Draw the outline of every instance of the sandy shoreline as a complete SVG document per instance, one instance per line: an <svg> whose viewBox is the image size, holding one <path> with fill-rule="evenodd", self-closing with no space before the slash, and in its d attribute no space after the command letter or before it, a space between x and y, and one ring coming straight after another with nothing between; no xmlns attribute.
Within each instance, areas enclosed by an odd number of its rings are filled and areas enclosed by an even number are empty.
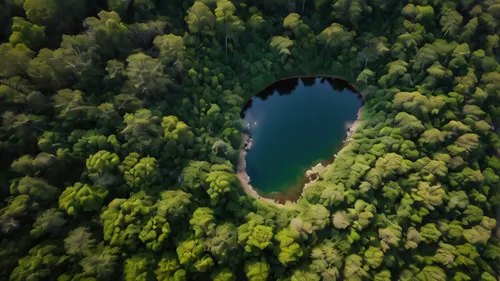
<svg viewBox="0 0 500 281"><path fill-rule="evenodd" d="M246 170L246 156L247 150L251 147L252 143L251 137L244 133L242 133L243 139L243 145L240 147L237 171L237 175L243 188L247 194L255 198L275 205L279 207L283 207L287 204L294 204L297 202L288 200L284 203L280 202L277 199L269 198L262 196L250 185L250 178ZM320 163L307 170L304 176L305 178L305 183L301 189L300 194L310 186L314 182L318 180L317 173L312 169L319 169L318 165L323 166L325 169L332 164L337 154L335 154L325 163ZM360 125L360 122L363 106L358 111L356 120L347 128L342 147L338 153L353 139L353 136ZM311 178L315 175L317 176L313 179Z"/></svg>
<svg viewBox="0 0 500 281"><path fill-rule="evenodd" d="M247 147L251 145L251 139L249 135L243 133L243 144L239 152L239 157L237 171L237 175L243 188L247 194L257 199L262 200L266 202L276 204L277 206L284 207L284 204L282 204L273 199L260 196L256 190L250 185L250 178L247 173L246 168L246 155Z"/></svg>

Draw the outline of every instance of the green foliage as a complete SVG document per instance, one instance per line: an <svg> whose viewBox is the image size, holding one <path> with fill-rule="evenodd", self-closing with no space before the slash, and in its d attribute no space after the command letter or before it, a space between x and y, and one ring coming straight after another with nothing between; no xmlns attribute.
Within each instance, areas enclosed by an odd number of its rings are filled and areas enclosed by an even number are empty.
<svg viewBox="0 0 500 281"><path fill-rule="evenodd" d="M63 216L63 214L55 209L48 209L37 217L36 221L34 222L32 230L30 231L30 235L37 238L47 234L57 233L59 230L67 221Z"/></svg>
<svg viewBox="0 0 500 281"><path fill-rule="evenodd" d="M131 55L127 58L127 66L125 70L125 75L128 79L127 84L131 91L139 96L151 98L157 98L167 92L167 87L171 82L169 77L163 71L163 67L160 61L142 53Z"/></svg>
<svg viewBox="0 0 500 281"><path fill-rule="evenodd" d="M263 259L259 261L260 260L254 259L250 259L252 260L249 260L245 263L244 268L245 274L249 281L266 281L269 275L270 267L269 263L265 260Z"/></svg>
<svg viewBox="0 0 500 281"><path fill-rule="evenodd" d="M40 49L44 42L45 36L45 27L30 23L21 17L13 17L12 32L9 38L9 42L14 46L18 44L23 44L27 47L31 49L36 50Z"/></svg>
<svg viewBox="0 0 500 281"><path fill-rule="evenodd" d="M160 178L158 161L152 157L144 157L140 158L140 155L134 152L127 156L119 167L123 174L125 181L129 187L133 188L152 187L159 182Z"/></svg>
<svg viewBox="0 0 500 281"><path fill-rule="evenodd" d="M189 268L193 271L203 272L207 272L214 264L213 259L209 255L205 254L203 242L199 238L194 240L187 240L182 242L176 249L177 254L180 264L185 266Z"/></svg>
<svg viewBox="0 0 500 281"><path fill-rule="evenodd" d="M117 198L110 202L101 214L100 218L102 222L104 234L104 240L108 242L111 246L125 246L133 249L139 245L138 240L141 233L141 225L147 215L151 209L152 204L149 198L140 193L133 195L128 199Z"/></svg>
<svg viewBox="0 0 500 281"><path fill-rule="evenodd" d="M182 37L171 34L167 34L169 35L156 36L153 42L156 47L160 50L160 55L163 59L167 65L171 63L177 63L185 58L185 47L184 42Z"/></svg>
<svg viewBox="0 0 500 281"><path fill-rule="evenodd" d="M96 240L92 238L92 235L87 227L79 227L69 232L68 236L64 240L64 247L67 254L72 255L84 255L86 256L91 254L93 249L95 245Z"/></svg>
<svg viewBox="0 0 500 281"><path fill-rule="evenodd" d="M191 220L189 221L191 226L195 232L195 238L201 238L204 236L212 236L215 231L215 219L213 210L208 208L203 207L196 209Z"/></svg>
<svg viewBox="0 0 500 281"><path fill-rule="evenodd" d="M244 247L246 252L256 254L260 251L258 250L263 250L271 245L271 241L273 237L273 231L271 227L263 225L259 223L260 218L256 217L254 218L250 218L246 223L239 226L238 229L238 242Z"/></svg>
<svg viewBox="0 0 500 281"><path fill-rule="evenodd" d="M229 193L232 189L237 187L239 182L237 177L233 172L231 167L226 164L218 164L212 166L209 172L206 177L207 193L210 197L212 205L216 205L224 202L224 194Z"/></svg>
<svg viewBox="0 0 500 281"><path fill-rule="evenodd" d="M297 261L303 254L303 252L300 245L297 243L299 239L299 233L292 231L288 229L284 229L276 234L275 239L279 244L279 249L277 250L278 254L278 259L283 265L287 266Z"/></svg>
<svg viewBox="0 0 500 281"><path fill-rule="evenodd" d="M193 1L111 0L102 1L58 0L0 0L0 231L0 280L22 281L189 280L267 280L444 281L497 280L500 252L498 225L500 169L498 122L500 111L499 45L500 7L499 1L389 0L276 0L254 1L210 0ZM240 121L241 109L252 96L275 81L292 76L320 75L343 78L361 93L364 104L355 130L332 161L296 200L279 206L252 193L240 181L242 168L237 161L244 128ZM292 198L279 193L280 202Z"/></svg>
<svg viewBox="0 0 500 281"><path fill-rule="evenodd" d="M95 154L91 155L86 161L86 165L87 169L90 174L102 174L106 172L110 172L120 164L120 160L117 154L104 150L100 150Z"/></svg>
<svg viewBox="0 0 500 281"><path fill-rule="evenodd" d="M60 259L58 245L46 243L38 245L30 249L28 255L18 260L18 266L13 271L10 277L10 280L17 281L47 279L51 277L51 268L60 265Z"/></svg>
<svg viewBox="0 0 500 281"><path fill-rule="evenodd" d="M139 234L139 239L145 244L148 249L155 251L159 251L164 247L171 232L171 228L169 223L164 217L157 215L158 216L153 216L144 224L140 233Z"/></svg>
<svg viewBox="0 0 500 281"><path fill-rule="evenodd" d="M42 179L26 176L19 179L14 180L10 186L10 193L13 195L28 195L32 198L36 198L42 202L48 202L54 200L57 196L59 192L58 189L52 186Z"/></svg>
<svg viewBox="0 0 500 281"><path fill-rule="evenodd" d="M213 24L215 20L215 17L210 9L201 1L198 1L193 4L193 6L187 10L187 15L185 20L188 25L189 31L194 34L210 34Z"/></svg>
<svg viewBox="0 0 500 281"><path fill-rule="evenodd" d="M150 280L154 277L154 273L152 268L152 264L155 257L147 253L142 253L133 256L125 260L124 265L124 280L129 281L136 280L145 281Z"/></svg>
<svg viewBox="0 0 500 281"><path fill-rule="evenodd" d="M70 215L75 216L79 215L83 212L96 211L101 209L104 199L108 195L108 191L102 187L98 185L94 185L84 184L78 182L73 185L66 188L63 192L59 198L59 207L64 210Z"/></svg>

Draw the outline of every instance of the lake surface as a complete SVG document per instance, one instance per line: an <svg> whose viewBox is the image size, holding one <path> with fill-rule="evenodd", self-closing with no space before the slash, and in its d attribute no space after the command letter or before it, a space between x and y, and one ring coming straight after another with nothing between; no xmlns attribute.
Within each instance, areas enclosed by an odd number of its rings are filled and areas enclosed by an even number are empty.
<svg viewBox="0 0 500 281"><path fill-rule="evenodd" d="M276 198L276 194L286 197L287 192L301 190L305 180L305 172L317 163L330 159L341 149L348 128L356 119L358 110L362 105L362 98L344 81L331 78L292 78L275 83L251 99L242 111L242 116L246 132L252 137L252 145L246 155L246 169L250 179L250 184L262 195Z"/></svg>

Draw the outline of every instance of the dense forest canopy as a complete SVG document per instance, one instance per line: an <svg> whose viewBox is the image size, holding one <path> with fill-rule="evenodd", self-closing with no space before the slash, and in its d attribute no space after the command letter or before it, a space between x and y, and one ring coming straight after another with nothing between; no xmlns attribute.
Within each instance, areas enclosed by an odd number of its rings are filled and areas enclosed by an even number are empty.
<svg viewBox="0 0 500 281"><path fill-rule="evenodd" d="M500 139L498 135L500 112L500 0L199 0L5 0L0 2L0 259L0 279L14 281L196 280L385 281L497 280L500 269ZM324 174L294 203L281 208L246 195L235 174L242 127L239 116L244 101L281 77L320 74L346 78L362 92L365 101L360 128Z"/></svg>

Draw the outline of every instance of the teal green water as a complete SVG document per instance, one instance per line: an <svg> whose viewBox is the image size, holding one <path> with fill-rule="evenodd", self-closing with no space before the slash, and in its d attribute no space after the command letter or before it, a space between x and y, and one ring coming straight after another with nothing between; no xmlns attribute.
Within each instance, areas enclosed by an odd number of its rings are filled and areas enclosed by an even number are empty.
<svg viewBox="0 0 500 281"><path fill-rule="evenodd" d="M246 129L252 138L252 147L247 151L246 162L247 172L251 179L250 184L262 194L269 194L274 192L285 193L303 183L305 171L319 162L331 158L342 146L348 126L355 120L362 101L352 89L344 88L345 82L339 80L314 78L306 79L290 79L278 82L251 100L243 112Z"/></svg>

